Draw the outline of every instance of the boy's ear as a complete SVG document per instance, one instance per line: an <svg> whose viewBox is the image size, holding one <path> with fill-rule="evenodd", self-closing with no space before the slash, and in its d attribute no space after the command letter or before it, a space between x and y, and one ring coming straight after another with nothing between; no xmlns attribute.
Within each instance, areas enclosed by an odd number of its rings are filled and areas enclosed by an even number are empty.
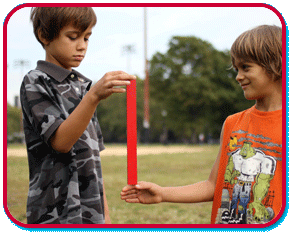
<svg viewBox="0 0 290 234"><path fill-rule="evenodd" d="M44 38L42 33L39 29L38 32L38 37L39 39L43 44L45 46L49 45L50 42L45 38Z"/></svg>

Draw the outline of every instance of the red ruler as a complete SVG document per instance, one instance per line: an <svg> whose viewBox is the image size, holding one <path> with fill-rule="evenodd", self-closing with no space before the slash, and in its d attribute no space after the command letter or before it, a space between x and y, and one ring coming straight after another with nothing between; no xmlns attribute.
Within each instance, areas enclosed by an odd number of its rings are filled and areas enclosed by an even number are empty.
<svg viewBox="0 0 290 234"><path fill-rule="evenodd" d="M134 80L130 80L131 84L127 87L127 182L129 185L133 185L137 184L137 113L136 94L136 81Z"/></svg>

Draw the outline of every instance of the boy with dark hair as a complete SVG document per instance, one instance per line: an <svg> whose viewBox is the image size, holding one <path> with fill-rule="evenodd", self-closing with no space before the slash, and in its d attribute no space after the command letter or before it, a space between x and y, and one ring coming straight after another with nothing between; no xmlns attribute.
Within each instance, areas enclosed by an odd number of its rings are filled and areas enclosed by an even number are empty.
<svg viewBox="0 0 290 234"><path fill-rule="evenodd" d="M223 126L221 133L220 149L208 180L182 187L161 187L153 183L141 182L134 186L129 185L123 188L120 198L131 203L137 203L150 204L164 202L193 203L213 201L211 223L226 224L267 223L276 217L282 209L282 93L282 31L280 27L264 25L247 31L237 38L231 49L232 64L238 73L236 79L243 89L246 100L256 100L256 104L252 108L228 117Z"/></svg>
<svg viewBox="0 0 290 234"><path fill-rule="evenodd" d="M25 76L21 86L21 99L25 137L28 155L30 179L27 206L27 223L32 224L87 224L110 223L101 167L100 152L104 149L102 133L95 112L96 108L101 100L106 98L113 93L124 93L126 90L120 86L130 85L130 80L136 78L121 71L109 72L91 88L92 81L71 68L78 67L85 56L87 50L89 37L92 33L92 29L96 23L96 16L92 8L82 7L37 7L32 9L31 14L35 36L45 50L46 54L45 61L38 61L36 69L31 71Z"/></svg>

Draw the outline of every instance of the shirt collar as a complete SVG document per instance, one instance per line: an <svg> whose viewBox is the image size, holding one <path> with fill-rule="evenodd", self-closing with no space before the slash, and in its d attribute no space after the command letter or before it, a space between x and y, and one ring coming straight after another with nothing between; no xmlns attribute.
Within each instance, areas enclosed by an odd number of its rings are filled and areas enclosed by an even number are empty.
<svg viewBox="0 0 290 234"><path fill-rule="evenodd" d="M91 80L87 78L80 73L72 69L72 71L70 71L59 66L55 64L45 61L40 60L40 61L37 62L37 65L36 70L40 70L44 72L54 79L59 82L62 82L72 74L76 74L78 78L80 78L85 82L91 82Z"/></svg>

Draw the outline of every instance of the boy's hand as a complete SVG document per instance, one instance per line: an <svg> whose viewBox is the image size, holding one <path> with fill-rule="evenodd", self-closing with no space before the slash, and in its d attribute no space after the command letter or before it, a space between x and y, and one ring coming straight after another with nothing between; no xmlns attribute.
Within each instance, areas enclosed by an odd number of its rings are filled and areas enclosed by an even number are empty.
<svg viewBox="0 0 290 234"><path fill-rule="evenodd" d="M126 92L126 89L119 86L125 86L130 85L130 80L136 80L136 76L130 75L122 71L112 71L114 72L109 72L104 75L91 89L90 91L93 92L93 93L96 98L97 102L102 101L100 100L105 99L114 93L122 93Z"/></svg>
<svg viewBox="0 0 290 234"><path fill-rule="evenodd" d="M135 203L150 204L154 204L162 202L162 197L161 190L162 188L156 184L148 182L138 182L138 184L136 185L128 185L123 188L121 194L121 199L124 200L129 203Z"/></svg>

